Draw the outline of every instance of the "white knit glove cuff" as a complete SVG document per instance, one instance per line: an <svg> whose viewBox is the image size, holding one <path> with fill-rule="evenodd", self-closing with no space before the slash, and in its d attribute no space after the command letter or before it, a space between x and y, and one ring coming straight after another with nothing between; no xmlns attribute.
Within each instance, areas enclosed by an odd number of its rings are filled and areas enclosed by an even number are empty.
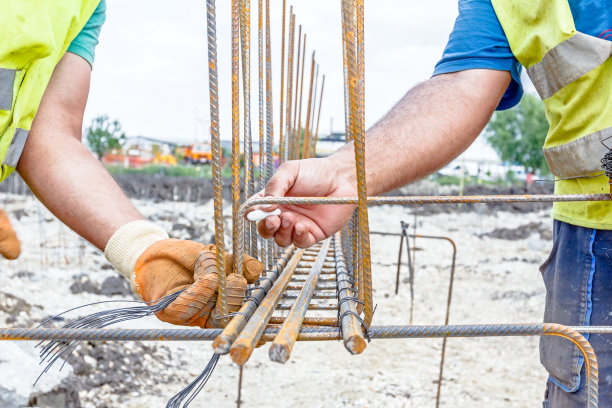
<svg viewBox="0 0 612 408"><path fill-rule="evenodd" d="M150 246L154 243L169 238L167 232L161 228L145 220L138 220L126 224L119 228L111 237L106 246L104 253L107 260L123 275L133 283L132 275L137 261L141 254Z"/></svg>

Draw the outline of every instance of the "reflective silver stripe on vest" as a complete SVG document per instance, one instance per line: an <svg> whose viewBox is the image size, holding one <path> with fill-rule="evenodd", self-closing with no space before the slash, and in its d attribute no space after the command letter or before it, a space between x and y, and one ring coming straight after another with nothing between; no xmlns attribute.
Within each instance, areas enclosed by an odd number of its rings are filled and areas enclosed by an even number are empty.
<svg viewBox="0 0 612 408"><path fill-rule="evenodd" d="M556 46L547 53L539 63L527 68L527 72L542 100L549 98L561 89L596 68L608 59L612 54L612 42L578 32L574 36Z"/></svg>
<svg viewBox="0 0 612 408"><path fill-rule="evenodd" d="M612 136L612 128L607 128L560 146L543 149L546 160L551 171L555 176L562 178L575 177L579 177L602 172L601 160L609 150L602 144L602 140ZM612 147L612 138L603 143Z"/></svg>
<svg viewBox="0 0 612 408"><path fill-rule="evenodd" d="M12 108L13 94L14 82L17 70L13 69L0 68L0 110L10 111Z"/></svg>
<svg viewBox="0 0 612 408"><path fill-rule="evenodd" d="M29 131L24 129L16 128L13 138L10 144L6 155L4 159L3 164L12 167L16 167L24 148Z"/></svg>

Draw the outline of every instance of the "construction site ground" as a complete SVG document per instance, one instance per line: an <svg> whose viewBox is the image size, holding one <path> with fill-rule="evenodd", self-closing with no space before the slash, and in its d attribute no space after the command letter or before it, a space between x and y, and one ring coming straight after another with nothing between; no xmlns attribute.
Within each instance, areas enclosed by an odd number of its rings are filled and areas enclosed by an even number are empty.
<svg viewBox="0 0 612 408"><path fill-rule="evenodd" d="M242 392L242 407L434 407L442 339L435 339L373 340L362 355L350 356L340 341L297 344L287 365L270 362L267 345L257 349L245 368ZM493 212L479 204L456 212L428 211L422 206L417 219L417 233L448 236L458 244L455 288L450 318L450 324L541 322L545 293L538 267L546 258L552 245L552 222L547 208L524 210L518 204L506 211ZM209 342L157 343L114 342L82 344L59 375L55 365L36 388L31 386L43 366L39 366L33 342L0 342L0 406L160 407L199 374L213 353ZM21 257L17 262L0 261L0 326L5 327L34 327L45 318L82 304L107 300L135 299L101 254L62 225L31 196L3 194L1 198L23 244ZM547 374L538 361L538 338L449 338L441 403L446 407L513 407L540 406ZM452 250L447 242L417 239L414 311L414 324L443 324ZM407 269L404 264L398 296L394 292L399 237L371 236L375 304L374 324L408 324L410 300ZM168 230L174 238L210 241L213 231L212 203L136 201L138 207L147 218ZM191 406L236 407L238 367L227 357L221 359L210 381ZM413 224L413 208L387 206L370 208L370 230L400 233L400 219ZM154 318L128 323L128 327L170 327ZM70 313L72 317L122 305L104 304ZM227 229L231 221L229 205L226 212ZM60 327L66 320L52 323Z"/></svg>

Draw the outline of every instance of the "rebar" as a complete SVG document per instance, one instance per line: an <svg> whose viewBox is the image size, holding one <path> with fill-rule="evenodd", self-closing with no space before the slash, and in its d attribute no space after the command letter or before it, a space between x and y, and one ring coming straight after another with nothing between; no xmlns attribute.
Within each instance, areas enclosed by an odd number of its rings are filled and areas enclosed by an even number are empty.
<svg viewBox="0 0 612 408"><path fill-rule="evenodd" d="M310 74L309 95L308 94L306 121L304 129L304 136L302 152L302 158L310 158L310 135L309 133L311 116L312 104L312 98L314 82L315 68L315 50L312 53L312 58Z"/></svg>
<svg viewBox="0 0 612 408"><path fill-rule="evenodd" d="M280 116L279 133L279 164L283 162L284 148L284 113L283 109L284 107L285 65L285 41L286 33L285 35L286 15L286 0L283 0L282 7L282 32L281 55L281 74L280 78L281 82L280 95L280 105L279 112Z"/></svg>
<svg viewBox="0 0 612 408"><path fill-rule="evenodd" d="M360 323L356 305L354 299L355 290L351 284L353 276L348 273L342 249L341 233L336 233L334 241L334 250L336 258L337 287L337 291L339 310L338 320L341 324L342 331L345 348L352 354L359 354L366 348L366 344Z"/></svg>
<svg viewBox="0 0 612 408"><path fill-rule="evenodd" d="M219 112L218 89L217 60L216 21L215 0L207 0L207 29L210 101L211 133L212 167L213 194L214 200L215 237L217 260L217 265L219 278L218 291L218 298L220 313L225 316L227 313L227 308L225 292L225 250L224 235L222 189L221 160L221 148L219 128ZM244 232L241 227L237 235L242 236ZM239 249L242 250L242 244Z"/></svg>
<svg viewBox="0 0 612 408"><path fill-rule="evenodd" d="M240 23L241 53L243 88L243 110L244 132L244 179L245 199L249 199L254 193L254 171L250 108L251 104L250 96L251 92L250 87L250 43L251 39L250 34L251 29L250 20L250 0L240 0ZM249 226L248 239L246 245L248 253L252 256L257 256L257 252L256 225Z"/></svg>
<svg viewBox="0 0 612 408"><path fill-rule="evenodd" d="M297 298L269 350L269 356L272 361L282 363L286 363L290 357L291 352L296 340L304 318L310 305L322 267L330 245L330 238L322 242L319 254L312 268L304 287Z"/></svg>
<svg viewBox="0 0 612 408"><path fill-rule="evenodd" d="M251 318L246 324L230 348L230 355L233 361L238 364L243 364L247 361L256 345L257 345L274 310L278 304L286 287L291 279L293 272L300 260L303 250L298 250L293 256L264 299L263 299Z"/></svg>
<svg viewBox="0 0 612 408"><path fill-rule="evenodd" d="M239 226L239 222L238 218L241 200L240 187L240 126L239 103L239 87L240 31L240 13L239 0L232 0L231 5L231 52L232 62L231 66L232 80L232 251L234 254L238 252L238 242L237 238ZM234 259L233 273L238 273L237 264ZM227 319L223 318L224 325L227 324ZM222 310L222 317L227 314Z"/></svg>
<svg viewBox="0 0 612 408"><path fill-rule="evenodd" d="M213 343L213 348L216 354L225 354L229 352L230 347L246 324L248 320L253 314L280 274L295 251L295 246L288 247L282 256L277 262L275 266L265 274L265 278L261 279L258 286L254 286L249 290L250 294L246 299L241 309L225 328L221 334L217 337Z"/></svg>
<svg viewBox="0 0 612 408"><path fill-rule="evenodd" d="M285 138L283 141L283 153L282 161L284 162L288 161L291 156L289 151L291 145L292 133L293 87L293 75L295 39L295 16L293 13L293 5L290 9L289 44L288 56L287 87L287 96L286 125Z"/></svg>
<svg viewBox="0 0 612 408"><path fill-rule="evenodd" d="M296 129L296 159L304 158L302 154L303 150L300 150L300 143L302 140L302 130L301 132L302 117L303 88L304 79L306 48L307 36L305 33L303 36L303 42L300 78L299 103L299 107L297 115L298 116L297 123L298 125Z"/></svg>
<svg viewBox="0 0 612 408"><path fill-rule="evenodd" d="M321 111L323 97L325 81L325 75L322 76L322 81L320 93L320 97L319 101L317 119L316 126L316 130L314 134L314 138L313 155L316 156L316 146L318 138L319 132L319 126Z"/></svg>

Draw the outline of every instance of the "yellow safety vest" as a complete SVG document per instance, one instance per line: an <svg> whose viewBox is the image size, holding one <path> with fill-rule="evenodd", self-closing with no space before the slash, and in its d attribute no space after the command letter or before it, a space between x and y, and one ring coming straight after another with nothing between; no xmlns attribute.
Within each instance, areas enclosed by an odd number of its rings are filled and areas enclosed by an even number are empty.
<svg viewBox="0 0 612 408"><path fill-rule="evenodd" d="M97 7L100 0L7 0L2 2L0 13L0 163L0 181L4 180L16 167L26 142L27 136L47 85L55 67L66 51L72 41L82 29Z"/></svg>
<svg viewBox="0 0 612 408"><path fill-rule="evenodd" d="M608 150L601 142L612 134L612 42L578 32L567 0L492 0L493 7L507 37L513 54L526 70L545 105L550 127L544 146L544 153L551 172L559 178L579 178L556 181L555 194L610 193L609 181L606 176L592 177L582 177L602 173L601 160ZM572 224L590 228L612 229L612 202L592 202L588 203L554 203L553 218ZM612 137L606 144L612 147Z"/></svg>

